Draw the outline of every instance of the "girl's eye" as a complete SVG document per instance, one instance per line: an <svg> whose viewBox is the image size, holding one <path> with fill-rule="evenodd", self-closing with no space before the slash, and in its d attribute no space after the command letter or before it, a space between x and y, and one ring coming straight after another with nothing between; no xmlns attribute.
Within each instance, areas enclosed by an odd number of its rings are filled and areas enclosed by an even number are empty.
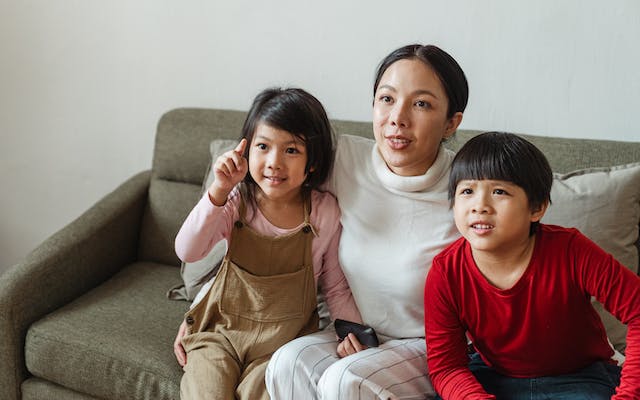
<svg viewBox="0 0 640 400"><path fill-rule="evenodd" d="M417 107L422 108L430 108L430 104L427 101L419 100L415 103Z"/></svg>
<svg viewBox="0 0 640 400"><path fill-rule="evenodd" d="M255 146L261 150L265 150L267 148L266 144L263 143L259 143Z"/></svg>
<svg viewBox="0 0 640 400"><path fill-rule="evenodd" d="M298 149L294 147L290 147L286 149L286 153L291 154L295 154L299 153Z"/></svg>
<svg viewBox="0 0 640 400"><path fill-rule="evenodd" d="M501 189L494 189L494 193L498 195L505 195L508 193L505 190Z"/></svg>
<svg viewBox="0 0 640 400"><path fill-rule="evenodd" d="M379 98L380 101L384 103L391 103L392 101L392 100L391 96L385 95L381 95Z"/></svg>
<svg viewBox="0 0 640 400"><path fill-rule="evenodd" d="M459 194L464 195L469 195L473 193L473 191L471 189L467 188L463 189L459 192Z"/></svg>

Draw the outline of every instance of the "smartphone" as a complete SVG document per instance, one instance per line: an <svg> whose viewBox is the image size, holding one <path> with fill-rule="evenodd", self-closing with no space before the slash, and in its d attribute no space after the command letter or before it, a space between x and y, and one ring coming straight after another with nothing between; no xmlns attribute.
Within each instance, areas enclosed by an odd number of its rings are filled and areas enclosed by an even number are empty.
<svg viewBox="0 0 640 400"><path fill-rule="evenodd" d="M377 336L373 328L368 326L353 322L340 319L336 319L334 322L336 332L340 340L344 340L348 333L353 333L361 344L370 347L378 347L379 343Z"/></svg>

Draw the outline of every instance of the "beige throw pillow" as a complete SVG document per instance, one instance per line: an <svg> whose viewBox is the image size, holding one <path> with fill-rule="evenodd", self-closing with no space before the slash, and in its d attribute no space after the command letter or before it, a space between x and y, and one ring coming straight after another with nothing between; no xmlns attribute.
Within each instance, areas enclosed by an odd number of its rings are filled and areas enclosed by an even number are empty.
<svg viewBox="0 0 640 400"><path fill-rule="evenodd" d="M544 223L576 228L634 272L638 273L638 249L637 245L640 219L640 162L631 164L604 168L594 168L576 171L565 174L555 174L551 194L552 203L542 221ZM604 309L601 304L595 302L595 306L601 316L610 340L616 349L623 352L626 346L626 327Z"/></svg>
<svg viewBox="0 0 640 400"><path fill-rule="evenodd" d="M222 240L216 243L207 256L197 262L187 263L183 262L181 265L181 275L183 280L183 284L170 289L167 295L170 299L192 301L205 283L215 276L227 249L227 245L226 240ZM212 166L216 159L225 152L234 148L237 144L239 140L217 139L210 142L210 152L212 156L212 163L210 163L203 183L202 190L202 195L214 181L214 175L212 172Z"/></svg>

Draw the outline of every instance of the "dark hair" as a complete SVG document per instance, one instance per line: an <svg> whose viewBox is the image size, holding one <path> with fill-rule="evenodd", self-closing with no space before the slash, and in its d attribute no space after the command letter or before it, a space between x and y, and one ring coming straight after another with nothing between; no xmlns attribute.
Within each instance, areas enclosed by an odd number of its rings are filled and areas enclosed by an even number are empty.
<svg viewBox="0 0 640 400"><path fill-rule="evenodd" d="M454 204L457 185L461 180L482 180L486 179L508 181L522 188L526 194L531 210L536 210L546 203L551 203L550 194L553 179L552 170L545 156L535 145L521 137L511 133L495 132L486 132L470 139L463 145L454 158L449 179L448 194L450 205ZM538 222L533 222L529 233L534 233L537 228Z"/></svg>
<svg viewBox="0 0 640 400"><path fill-rule="evenodd" d="M325 110L321 103L314 96L302 89L296 88L267 88L258 94L254 100L242 127L241 137L246 138L248 144L243 155L248 158L249 148L256 130L259 124L265 124L273 128L289 132L302 140L305 144L307 155L307 161L305 167L306 179L301 189L304 198L312 191L324 183L328 176L333 162L334 152L334 135ZM256 183L248 172L244 179L249 189L249 195L253 201Z"/></svg>
<svg viewBox="0 0 640 400"><path fill-rule="evenodd" d="M411 44L398 48L385 57L381 62L378 67L373 90L374 97L382 76L389 66L397 61L405 59L417 59L433 69L439 78L445 90L448 99L447 118L451 118L456 112L464 112L468 101L468 92L469 92L467 80L463 70L453 57L443 50L436 46L430 45Z"/></svg>

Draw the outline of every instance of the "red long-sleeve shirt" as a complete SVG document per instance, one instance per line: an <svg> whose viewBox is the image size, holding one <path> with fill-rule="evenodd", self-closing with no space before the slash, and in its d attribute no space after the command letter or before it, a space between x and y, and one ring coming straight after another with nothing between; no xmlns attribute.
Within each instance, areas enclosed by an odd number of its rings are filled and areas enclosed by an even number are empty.
<svg viewBox="0 0 640 400"><path fill-rule="evenodd" d="M538 229L534 251L527 270L512 288L501 290L490 284L478 269L473 259L470 246L463 238L452 244L434 259L425 284L425 325L428 369L434 388L445 399L491 399L468 369L466 331L485 362L498 372L511 377L535 377L570 373L599 360L609 361L613 353L608 343L603 325L590 300L592 294L617 318L628 325L626 356L620 385L613 399L638 399L640 394L640 278L576 230L542 224Z"/></svg>

